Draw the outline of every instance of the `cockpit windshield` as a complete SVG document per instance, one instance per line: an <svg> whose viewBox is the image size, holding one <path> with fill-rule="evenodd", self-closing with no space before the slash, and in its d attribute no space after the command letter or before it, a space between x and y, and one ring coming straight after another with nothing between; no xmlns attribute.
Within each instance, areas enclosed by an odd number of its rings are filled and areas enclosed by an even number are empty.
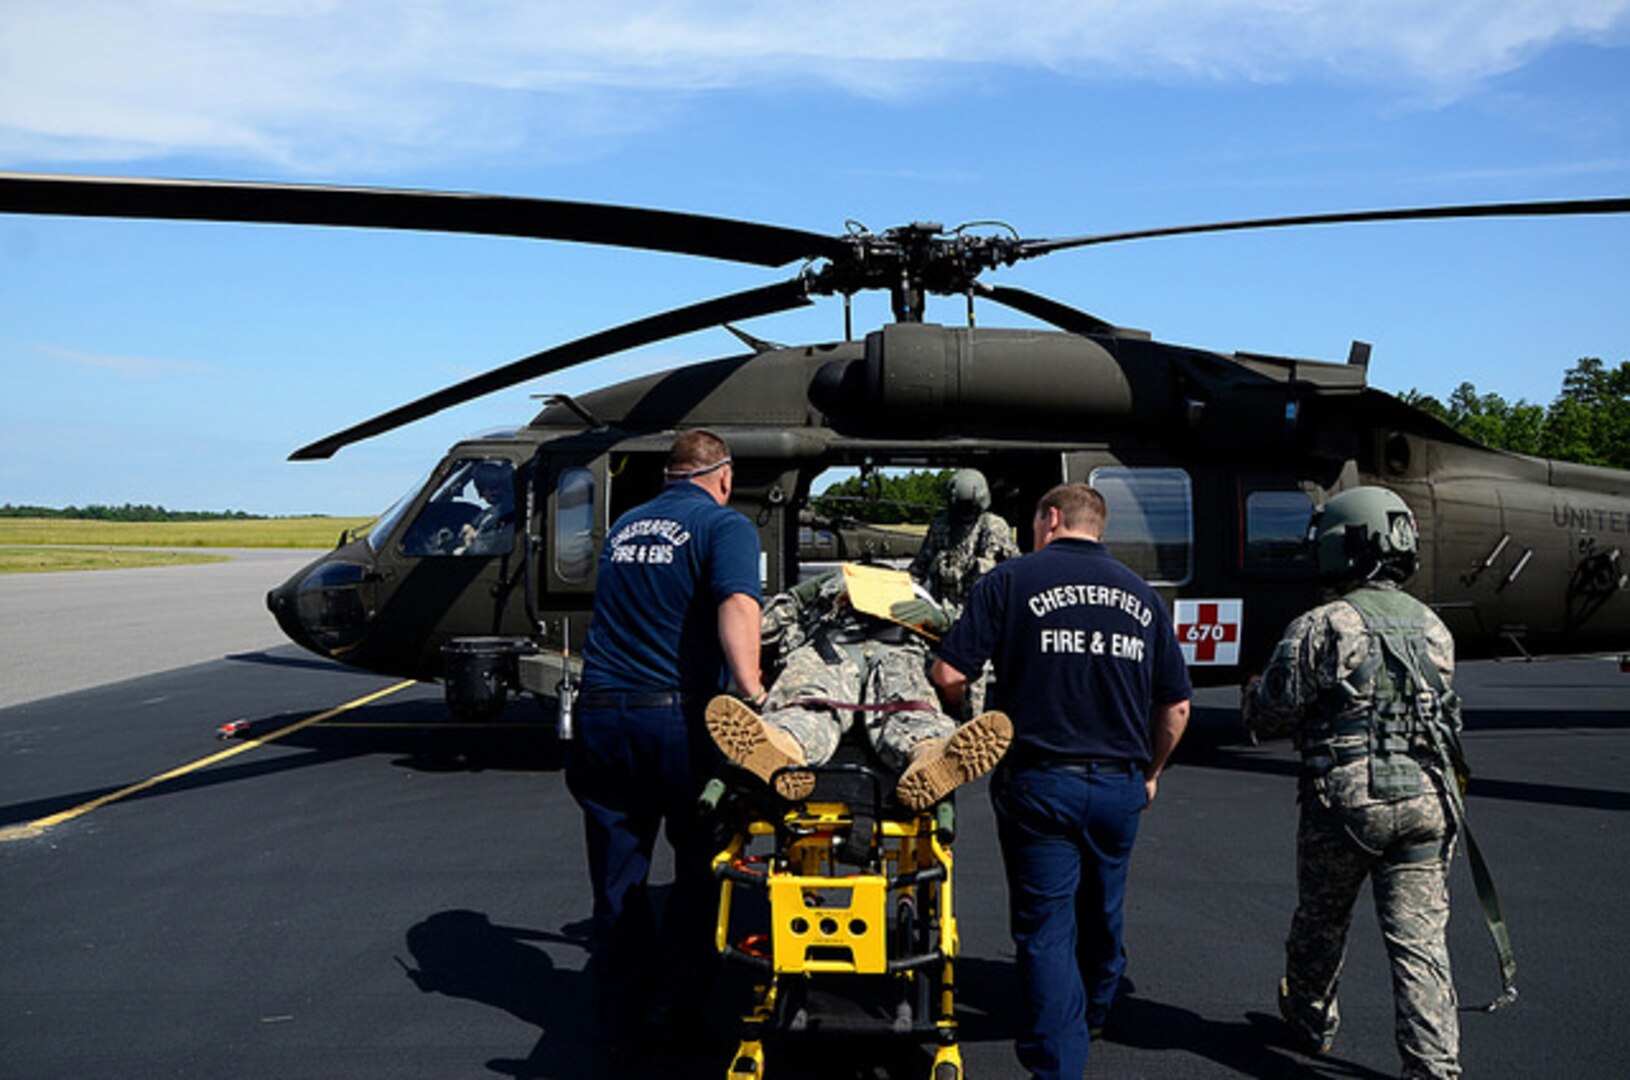
<svg viewBox="0 0 1630 1080"><path fill-rule="evenodd" d="M429 479L427 475L396 500L376 519L365 528L365 536L372 550L376 553L382 549L389 538L394 532L400 520Z"/></svg>
<svg viewBox="0 0 1630 1080"><path fill-rule="evenodd" d="M491 458L463 458L454 460L439 484L405 531L399 544L403 556L488 556L509 554L514 548L515 520L514 464L506 460Z"/></svg>

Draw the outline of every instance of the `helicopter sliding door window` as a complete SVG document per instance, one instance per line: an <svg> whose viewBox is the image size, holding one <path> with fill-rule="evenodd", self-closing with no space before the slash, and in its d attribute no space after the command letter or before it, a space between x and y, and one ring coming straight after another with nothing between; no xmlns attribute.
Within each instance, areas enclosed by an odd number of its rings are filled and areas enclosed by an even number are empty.
<svg viewBox="0 0 1630 1080"><path fill-rule="evenodd" d="M1183 469L1102 467L1092 471L1088 482L1104 496L1108 514L1104 542L1114 556L1153 585L1185 585L1193 576L1193 504L1191 479Z"/></svg>
<svg viewBox="0 0 1630 1080"><path fill-rule="evenodd" d="M589 468L574 467L562 470L557 481L555 509L554 566L559 580L570 583L580 583L588 580L595 566L594 535L596 487L594 474Z"/></svg>
<svg viewBox="0 0 1630 1080"><path fill-rule="evenodd" d="M403 536L400 549L404 556L484 556L507 555L514 549L515 525L514 465L509 461L497 458L455 458L429 498L423 504Z"/></svg>
<svg viewBox="0 0 1630 1080"><path fill-rule="evenodd" d="M1311 570L1313 566L1313 549L1307 536L1314 506L1311 497L1302 490L1260 489L1247 492L1245 499L1245 545L1243 555L1243 568L1253 570Z"/></svg>

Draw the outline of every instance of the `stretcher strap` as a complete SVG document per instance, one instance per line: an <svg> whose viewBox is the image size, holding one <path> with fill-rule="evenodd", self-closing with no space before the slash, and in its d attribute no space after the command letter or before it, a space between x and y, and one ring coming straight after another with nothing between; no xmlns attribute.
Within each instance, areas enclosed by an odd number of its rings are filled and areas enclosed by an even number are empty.
<svg viewBox="0 0 1630 1080"><path fill-rule="evenodd" d="M933 712L937 711L937 707L929 702L908 700L882 703L867 704L844 702L826 698L810 697L791 700L766 711L767 713L807 707L816 707L867 712L915 712L920 711Z"/></svg>

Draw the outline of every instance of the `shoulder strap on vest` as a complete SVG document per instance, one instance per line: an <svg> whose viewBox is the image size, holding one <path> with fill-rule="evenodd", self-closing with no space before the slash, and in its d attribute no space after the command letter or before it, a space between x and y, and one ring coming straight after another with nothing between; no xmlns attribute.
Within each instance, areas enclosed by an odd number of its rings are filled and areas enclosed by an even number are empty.
<svg viewBox="0 0 1630 1080"><path fill-rule="evenodd" d="M1439 702L1433 716L1425 718L1425 734L1439 759L1452 770L1452 776L1444 777L1444 794L1457 826L1465 835L1469 866L1484 918L1496 950L1503 990L1491 1002L1474 1008L1491 1012L1516 1000L1516 962L1508 928L1490 872L1466 820L1463 798L1469 775L1455 723L1444 713L1456 707L1456 699L1424 648L1425 605L1402 591L1359 588L1345 597L1365 621L1374 638L1411 672L1414 685L1410 690L1429 690Z"/></svg>

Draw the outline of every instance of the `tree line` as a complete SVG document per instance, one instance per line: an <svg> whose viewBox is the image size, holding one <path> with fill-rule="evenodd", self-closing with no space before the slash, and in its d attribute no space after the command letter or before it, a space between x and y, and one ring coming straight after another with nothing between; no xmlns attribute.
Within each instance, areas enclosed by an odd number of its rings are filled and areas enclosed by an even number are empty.
<svg viewBox="0 0 1630 1080"><path fill-rule="evenodd" d="M821 494L811 499L811 509L817 516L830 520L850 519L875 524L927 524L944 505L946 485L953 471L949 469L933 471L914 471L893 475L875 473L850 477L825 489Z"/></svg>
<svg viewBox="0 0 1630 1080"><path fill-rule="evenodd" d="M89 505L84 507L71 506L58 508L13 504L0 505L0 518L33 518L147 523L158 522L187 522L261 519L264 515L255 515L241 511L229 510L221 512L195 511L173 511L160 506L145 504L125 504L118 506Z"/></svg>
<svg viewBox="0 0 1630 1080"><path fill-rule="evenodd" d="M1497 393L1479 393L1472 382L1462 382L1444 403L1413 389L1401 396L1405 402L1435 416L1470 437L1492 447L1543 457L1630 470L1630 360L1609 369L1600 358L1582 358L1565 373L1561 392L1547 407L1520 399L1511 403Z"/></svg>

